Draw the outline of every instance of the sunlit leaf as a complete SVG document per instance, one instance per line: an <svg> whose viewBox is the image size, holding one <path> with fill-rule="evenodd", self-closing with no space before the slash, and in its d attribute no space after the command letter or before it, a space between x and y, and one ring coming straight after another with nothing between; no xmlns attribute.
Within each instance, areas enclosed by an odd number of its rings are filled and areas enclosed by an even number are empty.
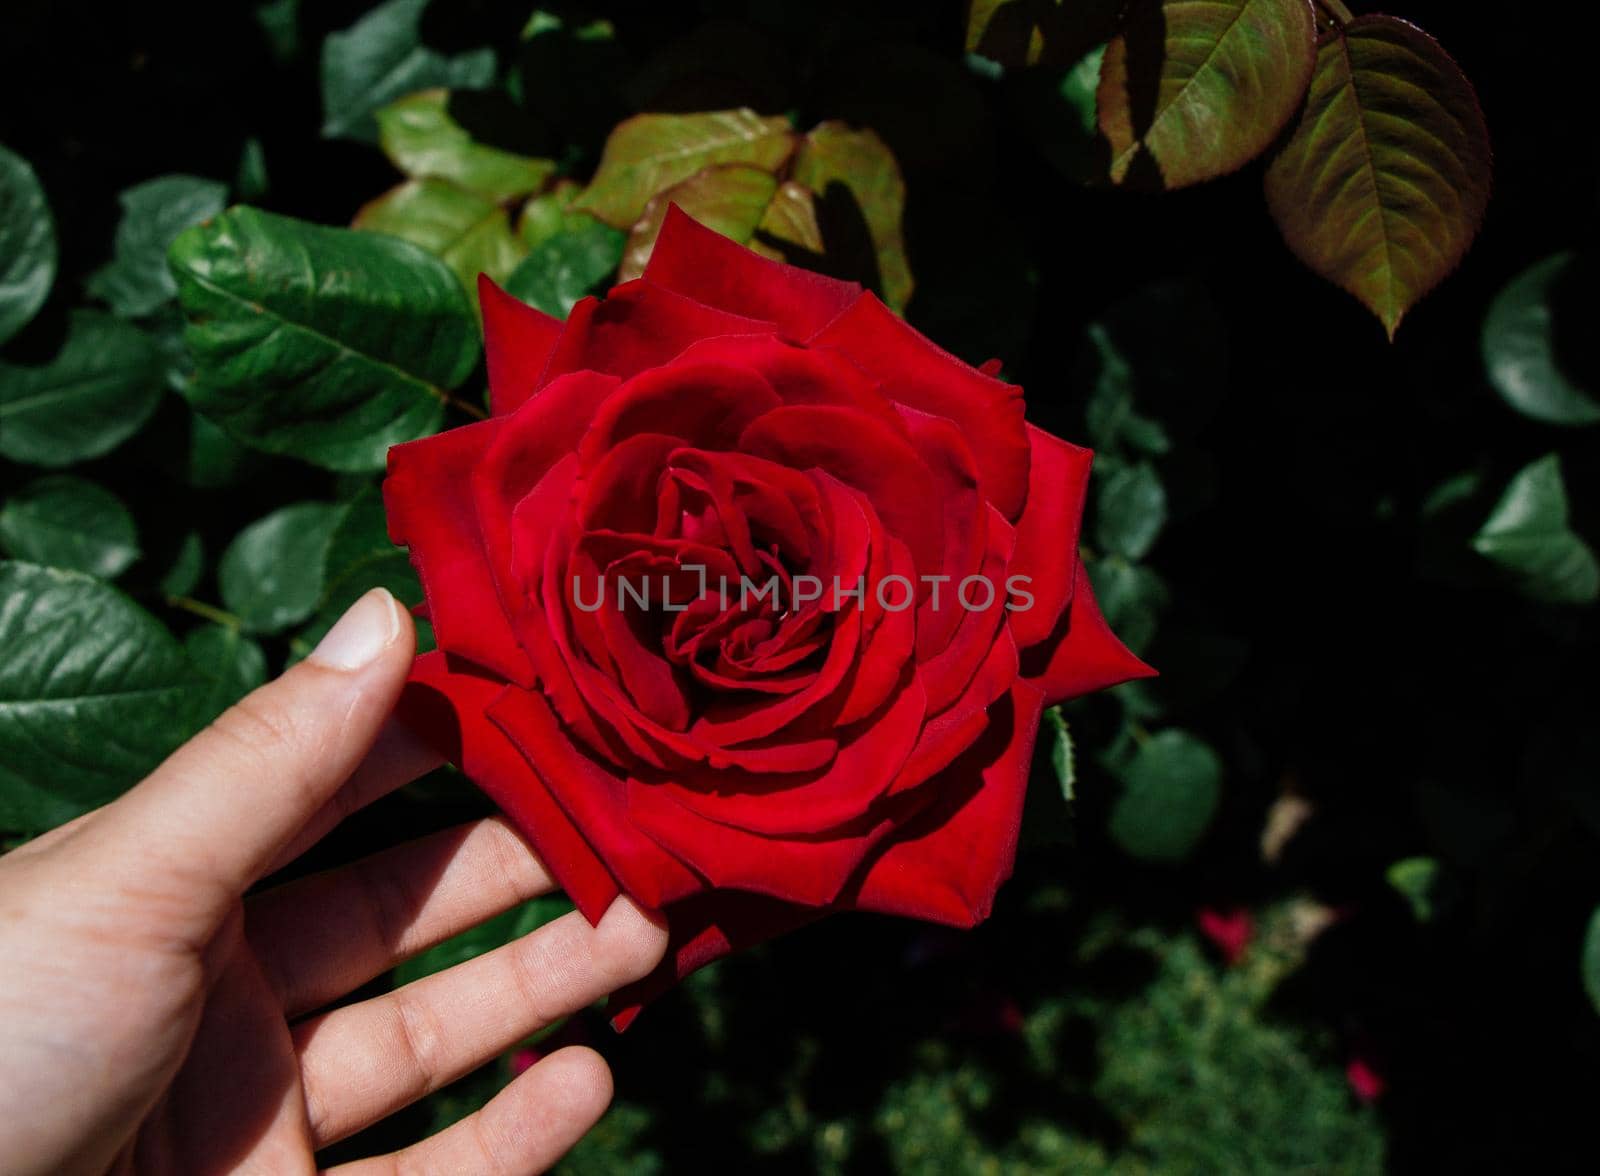
<svg viewBox="0 0 1600 1176"><path fill-rule="evenodd" d="M1438 44L1414 26L1387 16L1363 16L1327 36L1320 48L1310 90L1297 128L1266 170L1265 187L1269 208L1292 251L1313 270L1353 294L1381 320L1391 339L1408 310L1457 266L1479 228L1488 201L1492 168L1488 132L1471 83Z"/></svg>
<svg viewBox="0 0 1600 1176"><path fill-rule="evenodd" d="M410 177L448 180L468 190L499 202L526 195L541 187L556 170L554 161L524 156L476 142L449 112L449 91L442 89L431 89L404 97L376 112L382 149L401 171Z"/></svg>
<svg viewBox="0 0 1600 1176"><path fill-rule="evenodd" d="M793 178L826 202L836 184L846 189L861 212L871 236L876 259L878 284L886 304L901 312L910 300L914 284L906 255L902 231L905 202L905 184L893 153L871 128L854 129L840 122L823 122L803 137L794 163Z"/></svg>
<svg viewBox="0 0 1600 1176"><path fill-rule="evenodd" d="M654 195L630 232L618 274L618 281L627 281L642 275L670 206L674 204L703 225L741 244L749 242L777 193L780 181L770 172L745 164L717 164L703 169L687 179Z"/></svg>
<svg viewBox="0 0 1600 1176"><path fill-rule="evenodd" d="M477 276L481 271L502 284L526 254L525 249L512 230L506 210L495 201L442 180L409 180L362 207L351 224L356 229L393 235L416 244L439 258L454 272L471 300L476 304Z"/></svg>
<svg viewBox="0 0 1600 1176"><path fill-rule="evenodd" d="M763 117L746 108L695 114L641 114L623 122L610 134L593 181L574 206L617 228L629 229L642 214L651 197L713 163L745 163L774 172L793 152L796 140L786 117Z"/></svg>
<svg viewBox="0 0 1600 1176"><path fill-rule="evenodd" d="M1315 57L1315 22L1310 0L1132 0L1121 32L1110 41L1101 64L1097 101L1099 125L1110 146L1110 178L1115 183L1148 188L1179 188L1232 172L1266 150L1295 113L1306 90Z"/></svg>
<svg viewBox="0 0 1600 1176"><path fill-rule="evenodd" d="M513 272L505 284L506 291L548 314L564 320L578 300L593 291L616 270L623 253L625 237L623 233L584 214L567 214L566 226L541 242Z"/></svg>

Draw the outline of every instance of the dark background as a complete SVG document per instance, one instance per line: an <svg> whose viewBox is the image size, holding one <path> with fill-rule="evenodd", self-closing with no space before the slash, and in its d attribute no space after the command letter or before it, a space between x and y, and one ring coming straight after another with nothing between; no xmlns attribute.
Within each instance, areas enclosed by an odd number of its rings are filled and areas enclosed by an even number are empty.
<svg viewBox="0 0 1600 1176"><path fill-rule="evenodd" d="M1181 930L1201 905L1254 907L1308 893L1343 915L1274 998L1274 1013L1378 1060L1389 1086L1378 1106L1395 1170L1562 1168L1590 1154L1600 1066L1600 1019L1580 988L1578 958L1585 921L1600 895L1600 747L1595 614L1521 604L1463 546L1511 473L1559 449L1580 535L1600 539L1596 430L1556 430L1517 417L1485 383L1477 335L1488 302L1517 272L1558 249L1590 250L1596 209L1590 48L1549 10L1398 0L1387 9L1432 32L1475 82L1495 141L1495 191L1482 233L1459 272L1412 311L1393 346L1362 306L1300 267L1283 245L1260 197L1260 166L1187 192L1150 197L1085 190L1059 174L1018 112L1014 85L985 80L961 66L961 4L658 4L606 9L642 82L570 117L592 153L609 125L638 106L702 109L739 104L870 123L893 145L908 175L908 253L920 287L908 317L972 362L997 354L1027 391L1030 418L1071 438L1083 434L1082 327L1155 280L1180 280L1177 312L1133 323L1141 361L1169 374L1148 406L1177 442L1162 465L1174 516L1150 560L1172 593L1151 660L1171 719L1208 736L1227 764L1224 808L1199 854L1180 870L1137 865L1113 849L1102 831L1111 786L1093 764L1094 741L1114 732L1115 708L1099 701L1071 711L1082 763L1072 838L1031 849L990 924L965 937L869 918L836 919L719 969L725 1030L714 1050L687 999L670 996L607 1050L623 1096L658 1113L645 1142L673 1172L743 1161L742 1143L708 1110L700 1075L714 1063L755 1108L782 1098L773 1075L793 1072L807 1041L806 1086L818 1116L873 1104L929 1033L1004 1074L1021 1074L1014 1039L973 1008L1032 1004L1076 983L1072 951L1088 911L1115 909L1131 921ZM367 7L345 0L306 6L297 56L275 59L247 4L11 5L0 24L0 139L35 165L57 217L62 275L47 311L14 344L20 359L51 354L83 278L109 256L120 188L171 171L231 179L247 135L262 140L271 184L266 207L336 224L395 179L371 146L322 139L315 47ZM441 49L514 44L523 6L435 4L424 35ZM1455 901L1423 927L1383 880L1390 862L1425 853L1447 864ZM708 16L747 17L785 50L773 58L666 51ZM1290 782L1316 812L1278 866L1263 865L1256 843L1267 808ZM1481 470L1487 495L1425 523L1420 503L1446 476ZM1575 367L1587 366L1596 302L1574 292L1560 322ZM390 806L347 832L334 854L407 832L408 810ZM1091 1103L1045 1109L1114 1146L1119 1128ZM1036 1095L1018 1078L986 1131L1002 1139ZM1061 884L1074 896L1067 914L1040 915L1028 899ZM157 483L146 492L185 511L219 509ZM775 1168L810 1166L801 1147L766 1157ZM868 1171L887 1160L868 1149L852 1161ZM309 494L328 476L304 469Z"/></svg>

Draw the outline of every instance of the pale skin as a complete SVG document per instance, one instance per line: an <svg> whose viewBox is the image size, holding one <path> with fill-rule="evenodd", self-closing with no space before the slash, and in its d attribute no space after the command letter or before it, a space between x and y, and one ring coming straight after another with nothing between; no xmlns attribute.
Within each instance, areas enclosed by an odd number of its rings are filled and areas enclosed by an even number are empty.
<svg viewBox="0 0 1600 1176"><path fill-rule="evenodd" d="M348 814L436 766L437 760L389 718L415 649L411 619L381 589L363 597L309 659L246 698L123 797L0 858L0 1124L0 1171L7 1173L307 1173L319 1171L315 1153L467 1073L537 1030L652 970L666 949L666 931L623 898L593 927L575 912L494 951L386 994L328 1010L340 997L404 959L554 886L529 846L501 819L484 820L379 853L361 862L243 897L258 880L291 861ZM602 1115L613 1091L606 1063L592 1050L571 1046L545 1056L478 1112L412 1148L332 1168L340 1176L400 1173L505 1174L543 1171Z"/></svg>

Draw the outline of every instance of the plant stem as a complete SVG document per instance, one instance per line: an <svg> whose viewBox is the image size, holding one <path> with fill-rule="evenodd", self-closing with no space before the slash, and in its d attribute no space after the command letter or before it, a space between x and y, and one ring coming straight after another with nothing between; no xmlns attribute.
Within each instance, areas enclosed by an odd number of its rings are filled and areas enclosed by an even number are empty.
<svg viewBox="0 0 1600 1176"><path fill-rule="evenodd" d="M470 402L461 399L452 395L446 394L444 398L446 404L455 408L467 415L477 420L487 420L489 415L485 410Z"/></svg>
<svg viewBox="0 0 1600 1176"><path fill-rule="evenodd" d="M170 606L190 613L212 622L237 630L241 629L243 623L241 618L220 608L183 596L166 596L166 603Z"/></svg>
<svg viewBox="0 0 1600 1176"><path fill-rule="evenodd" d="M1354 20L1354 16L1341 0L1316 0L1317 4L1330 18L1336 26L1342 28Z"/></svg>

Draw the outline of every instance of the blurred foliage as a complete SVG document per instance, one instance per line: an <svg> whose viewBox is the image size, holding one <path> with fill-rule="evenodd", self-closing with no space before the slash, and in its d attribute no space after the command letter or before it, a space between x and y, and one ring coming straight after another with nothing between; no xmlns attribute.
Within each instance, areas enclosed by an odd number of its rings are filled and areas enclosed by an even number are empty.
<svg viewBox="0 0 1600 1176"><path fill-rule="evenodd" d="M669 199L761 252L868 284L944 347L1026 386L1030 420L1098 451L1081 550L1109 621L1163 676L1052 713L1039 743L1018 871L989 923L967 935L867 918L833 920L698 974L616 1038L585 1014L330 1154L330 1160L419 1137L478 1105L537 1052L570 1040L600 1044L617 1070L618 1106L566 1162L567 1171L1423 1171L1592 1165L1588 1117L1600 1055L1600 692L1595 681L1600 442L1593 329L1594 164L1558 113L1585 108L1585 43L1444 0L1406 0L1401 11L1440 39L1318 3L1319 54L1291 0L1257 0L1231 25L1171 3L700 0L679 6L272 0L250 6L168 4L86 21L65 5L9 13L0 181L0 689L0 834L7 845L113 796L232 699L300 656L365 587L421 598L407 561L387 543L376 472L387 444L483 413L474 277L482 268L552 315L643 266ZM318 869L487 810L484 799L444 771L358 814L303 864ZM411 962L399 981L491 948L558 913L535 903ZM1326 185L1385 116L1395 135L1371 161L1374 184ZM1195 102L1225 131L1196 145L1159 112ZM1308 278L1261 215L1261 189L1299 257L1368 306ZM1498 148L1494 207L1484 221L1487 139L1470 74ZM1271 94L1227 87L1212 64L1278 79ZM1370 267L1373 225L1397 230L1383 265ZM1185 188L1152 202L1117 187ZM1395 72L1433 79L1408 97ZM1407 210L1406 180L1435 198Z"/></svg>

